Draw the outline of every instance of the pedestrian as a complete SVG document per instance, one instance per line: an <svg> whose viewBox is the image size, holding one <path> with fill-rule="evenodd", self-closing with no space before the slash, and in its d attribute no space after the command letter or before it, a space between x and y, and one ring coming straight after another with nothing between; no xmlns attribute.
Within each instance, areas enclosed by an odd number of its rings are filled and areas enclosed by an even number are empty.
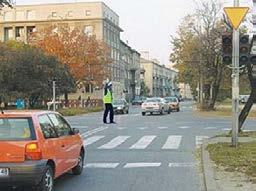
<svg viewBox="0 0 256 191"><path fill-rule="evenodd" d="M105 105L105 109L103 119L103 123L107 124L107 118L109 113L110 113L109 117L110 119L110 123L115 124L114 119L114 114L113 107L112 102L113 104L112 86L112 82L110 82L106 84L104 88L104 96L103 101Z"/></svg>
<svg viewBox="0 0 256 191"><path fill-rule="evenodd" d="M88 96L86 103L86 107L88 107L90 103L90 99L91 101L90 96Z"/></svg>

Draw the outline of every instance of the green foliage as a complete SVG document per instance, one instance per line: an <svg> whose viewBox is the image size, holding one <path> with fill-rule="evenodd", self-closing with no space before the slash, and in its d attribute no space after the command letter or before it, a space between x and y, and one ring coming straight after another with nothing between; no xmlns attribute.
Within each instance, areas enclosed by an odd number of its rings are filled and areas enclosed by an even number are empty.
<svg viewBox="0 0 256 191"><path fill-rule="evenodd" d="M1 7L6 6L12 7L12 1L10 0L0 0L0 5Z"/></svg>
<svg viewBox="0 0 256 191"><path fill-rule="evenodd" d="M74 89L75 83L68 70L53 57L49 56L46 56L43 52L38 49L32 48L27 45L23 43L17 42L9 42L5 43L0 43L0 63L1 61L0 70L0 94L6 103L7 102L14 101L18 98L22 98L29 102L30 107L35 106L40 100L49 99L52 97L52 89L50 81L57 77L57 78L61 79L62 85L57 92L58 94L62 94L66 91L71 91Z"/></svg>
<svg viewBox="0 0 256 191"><path fill-rule="evenodd" d="M144 81L142 81L141 84L141 96L147 97L148 96L150 91L148 87L146 85Z"/></svg>
<svg viewBox="0 0 256 191"><path fill-rule="evenodd" d="M95 112L99 112L103 110L103 108L101 107L93 107L91 108L67 108L58 110L58 112L59 112L64 116L72 116L85 114Z"/></svg>
<svg viewBox="0 0 256 191"><path fill-rule="evenodd" d="M225 76L227 68L222 64L221 35L225 28L224 24L220 15L221 6L219 2L214 0L206 1L202 0L192 15L186 15L177 32L177 36L172 36L172 44L173 50L170 56L171 62L176 63L175 67L179 70L179 82L189 83L192 90L192 95L197 95L197 89L200 81L202 85L204 97L203 103L199 103L202 107L208 110L214 109L214 106L218 96L220 89L228 88L230 87L221 87L221 83L223 79L227 79L228 82L231 76Z"/></svg>

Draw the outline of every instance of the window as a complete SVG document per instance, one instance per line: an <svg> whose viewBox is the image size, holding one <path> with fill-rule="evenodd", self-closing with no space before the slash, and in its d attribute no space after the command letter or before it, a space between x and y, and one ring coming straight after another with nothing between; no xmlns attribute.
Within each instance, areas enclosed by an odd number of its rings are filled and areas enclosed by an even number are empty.
<svg viewBox="0 0 256 191"><path fill-rule="evenodd" d="M57 12L52 12L52 17L57 17Z"/></svg>
<svg viewBox="0 0 256 191"><path fill-rule="evenodd" d="M35 11L34 10L30 10L28 11L27 12L27 20L34 20L35 18Z"/></svg>
<svg viewBox="0 0 256 191"><path fill-rule="evenodd" d="M13 28L9 27L5 28L4 29L4 40L7 41L11 39L13 39Z"/></svg>
<svg viewBox="0 0 256 191"><path fill-rule="evenodd" d="M36 32L36 27L34 26L28 26L27 29L27 33L30 34L34 32Z"/></svg>
<svg viewBox="0 0 256 191"><path fill-rule="evenodd" d="M25 20L25 12L23 11L16 11L16 19L17 21L21 20Z"/></svg>
<svg viewBox="0 0 256 191"><path fill-rule="evenodd" d="M15 30L15 36L16 38L20 37L24 37L24 27L16 27Z"/></svg>
<svg viewBox="0 0 256 191"><path fill-rule="evenodd" d="M9 12L5 12L4 15L4 21L12 21L13 20L12 16L13 18L13 15L11 11L7 11Z"/></svg>
<svg viewBox="0 0 256 191"><path fill-rule="evenodd" d="M42 115L38 117L39 122L40 124L41 130L44 136L44 138L48 139L49 138L54 138L58 137L56 132L54 128L52 123L47 115Z"/></svg>
<svg viewBox="0 0 256 191"><path fill-rule="evenodd" d="M86 10L85 12L86 16L91 16L91 11L90 10Z"/></svg>
<svg viewBox="0 0 256 191"><path fill-rule="evenodd" d="M34 140L35 138L35 134L33 130L33 126L32 119L30 118L0 118L0 140Z"/></svg>
<svg viewBox="0 0 256 191"><path fill-rule="evenodd" d="M54 126L57 131L58 136L66 136L70 135L71 129L67 122L59 115L55 114L49 114L49 116L51 120L52 121Z"/></svg>
<svg viewBox="0 0 256 191"><path fill-rule="evenodd" d="M73 17L73 12L71 11L69 11L67 15L69 17Z"/></svg>

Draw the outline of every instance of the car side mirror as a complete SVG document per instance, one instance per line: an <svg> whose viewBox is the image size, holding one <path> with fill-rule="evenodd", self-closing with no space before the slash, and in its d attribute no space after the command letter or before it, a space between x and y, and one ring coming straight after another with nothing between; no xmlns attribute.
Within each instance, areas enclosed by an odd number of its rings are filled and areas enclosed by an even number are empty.
<svg viewBox="0 0 256 191"><path fill-rule="evenodd" d="M72 131L74 135L80 134L79 133L79 129L75 128L73 128Z"/></svg>

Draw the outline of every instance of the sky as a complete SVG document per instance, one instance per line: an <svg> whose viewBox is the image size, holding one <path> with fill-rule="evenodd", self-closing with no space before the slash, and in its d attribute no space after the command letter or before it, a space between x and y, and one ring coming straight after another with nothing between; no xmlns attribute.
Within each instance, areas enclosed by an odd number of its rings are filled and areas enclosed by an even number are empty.
<svg viewBox="0 0 256 191"><path fill-rule="evenodd" d="M176 35L176 31L182 20L187 14L192 13L195 7L195 0L101 0L104 2L119 15L120 22L120 26L124 31L121 35L121 39L126 42L134 49L138 51L150 51L150 58L155 58L159 60L161 64L169 64L169 55L171 51L171 35ZM77 2L102 1L100 0L32 0L16 0L16 4L27 4L50 3L54 3ZM242 4L247 4L253 0L240 0ZM226 5L232 5L233 0L226 0Z"/></svg>

